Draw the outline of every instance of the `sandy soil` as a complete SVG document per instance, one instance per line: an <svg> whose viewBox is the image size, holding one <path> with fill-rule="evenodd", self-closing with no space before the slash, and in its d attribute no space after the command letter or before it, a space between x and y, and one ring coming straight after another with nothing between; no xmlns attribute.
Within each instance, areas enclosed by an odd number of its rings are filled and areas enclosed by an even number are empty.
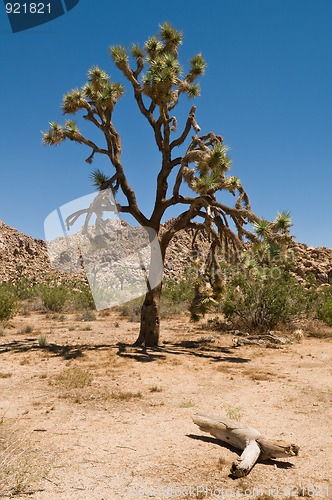
<svg viewBox="0 0 332 500"><path fill-rule="evenodd" d="M308 338L280 349L253 346L233 347L231 335L191 324L186 317L163 321L160 350L145 352L118 344L130 344L135 340L138 327L113 312L106 316L99 312L96 321L83 321L76 315L48 317L41 313L15 317L0 338L0 497L16 493L16 498L51 499L85 499L102 500L141 498L281 498L303 496L332 499L332 362L331 338ZM239 455L200 431L191 418L195 412L229 416L255 427L268 437L281 438L299 445L301 449L299 457L258 463L245 479L234 480L229 477L230 466ZM48 345L42 348L42 335L46 335Z"/></svg>

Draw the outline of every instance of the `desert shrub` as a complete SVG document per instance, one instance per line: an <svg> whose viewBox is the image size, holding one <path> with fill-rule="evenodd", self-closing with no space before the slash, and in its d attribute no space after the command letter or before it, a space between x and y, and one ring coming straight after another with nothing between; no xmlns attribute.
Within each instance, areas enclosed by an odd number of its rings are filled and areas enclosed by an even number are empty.
<svg viewBox="0 0 332 500"><path fill-rule="evenodd" d="M45 459L38 450L35 443L30 436L29 430L25 432L12 424L3 421L3 417L0 416L0 498L13 498L17 496L22 498L29 497L34 491L38 490L38 484L47 474L49 466Z"/></svg>
<svg viewBox="0 0 332 500"><path fill-rule="evenodd" d="M55 382L63 385L69 388L82 388L86 386L91 385L93 378L89 372L78 367L74 367L65 369L55 378Z"/></svg>
<svg viewBox="0 0 332 500"><path fill-rule="evenodd" d="M177 303L185 303L189 304L193 297L194 293L193 289L193 285L190 279L183 279L178 281L171 279L166 279L163 284L162 294L162 298L170 302Z"/></svg>
<svg viewBox="0 0 332 500"><path fill-rule="evenodd" d="M92 310L86 309L83 313L75 318L79 321L96 321L97 318L95 314Z"/></svg>
<svg viewBox="0 0 332 500"><path fill-rule="evenodd" d="M54 312L60 312L64 309L69 293L68 289L61 285L51 287L43 285L38 288L38 293L46 310Z"/></svg>
<svg viewBox="0 0 332 500"><path fill-rule="evenodd" d="M32 298L36 296L37 290L35 282L26 278L22 278L18 280L13 284L13 287L17 296L20 300L23 300Z"/></svg>
<svg viewBox="0 0 332 500"><path fill-rule="evenodd" d="M166 279L163 283L160 307L160 318L166 318L175 315L180 314L183 310L187 310L194 294L192 283L188 280L184 279L180 281L170 279ZM117 309L126 317L131 321L136 322L140 322L140 315L143 297L139 297L123 304L118 306Z"/></svg>
<svg viewBox="0 0 332 500"><path fill-rule="evenodd" d="M85 311L94 309L95 307L94 300L89 286L83 283L75 285L71 290L71 295L70 299L71 305L75 310L81 310Z"/></svg>
<svg viewBox="0 0 332 500"><path fill-rule="evenodd" d="M135 322L139 322L140 320L140 313L143 300L143 299L144 298L141 297L134 299L118 306L117 307L116 309L121 312L121 314L125 317L127 317L129 321Z"/></svg>
<svg viewBox="0 0 332 500"><path fill-rule="evenodd" d="M193 299L194 293L194 288L192 282L188 279L183 279L179 281L171 279L166 279L163 284L160 309L160 314L161 318L165 318L179 314L185 310L188 310L190 304Z"/></svg>
<svg viewBox="0 0 332 500"><path fill-rule="evenodd" d="M14 316L17 309L18 303L18 299L15 293L14 288L10 285L3 282L0 286L0 322L6 321L10 319L10 318Z"/></svg>
<svg viewBox="0 0 332 500"><path fill-rule="evenodd" d="M38 339L38 343L39 347L43 347L42 348L47 346L47 338L45 334L41 334Z"/></svg>
<svg viewBox="0 0 332 500"><path fill-rule="evenodd" d="M330 286L325 288L321 291L317 293L316 300L316 310L318 318L325 322L325 323L332 326L332 286Z"/></svg>
<svg viewBox="0 0 332 500"><path fill-rule="evenodd" d="M291 319L300 314L306 308L306 297L304 288L299 285L296 280L285 271L277 267L269 267L260 266L249 272L238 273L227 283L222 304L222 312L225 314L226 318L236 322L245 328L250 330L257 329L262 331L271 329L275 327L280 323L286 323Z"/></svg>

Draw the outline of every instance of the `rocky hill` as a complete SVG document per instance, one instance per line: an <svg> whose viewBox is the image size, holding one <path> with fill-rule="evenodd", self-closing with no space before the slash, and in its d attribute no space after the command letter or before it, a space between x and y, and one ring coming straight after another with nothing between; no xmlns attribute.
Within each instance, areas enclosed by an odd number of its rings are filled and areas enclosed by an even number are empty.
<svg viewBox="0 0 332 500"><path fill-rule="evenodd" d="M13 281L24 278L38 282L44 282L50 275L55 277L60 281L69 274L56 272L50 262L46 244L43 240L33 238L23 234L0 221L0 281ZM302 243L296 243L293 248L295 261L296 273L300 282L306 283L309 277L314 276L320 284L332 283L332 249L308 246ZM168 249L164 272L167 277L177 278L189 267L192 259L191 246L192 230L178 232ZM208 248L208 244L200 237L197 242L201 248ZM84 272L75 275L84 278Z"/></svg>
<svg viewBox="0 0 332 500"><path fill-rule="evenodd" d="M8 226L0 220L0 282L5 281L14 281L23 277L30 279L35 279L38 281L42 281L44 277L53 273L53 269L49 261L46 246L43 240L34 239Z"/></svg>

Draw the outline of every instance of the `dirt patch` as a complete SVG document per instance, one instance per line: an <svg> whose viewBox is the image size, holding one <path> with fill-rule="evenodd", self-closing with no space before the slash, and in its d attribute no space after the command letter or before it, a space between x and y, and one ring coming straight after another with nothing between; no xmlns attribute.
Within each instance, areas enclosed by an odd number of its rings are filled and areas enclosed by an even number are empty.
<svg viewBox="0 0 332 500"><path fill-rule="evenodd" d="M0 497L16 494L18 498L25 498L24 492L34 499L61 499L196 498L263 498L283 498L298 496L332 498L331 469L332 429L332 347L330 338L304 337L301 343L290 344L276 350L260 346L233 347L232 335L222 332L212 332L189 322L186 316L169 320L162 325L162 348L146 351L128 346L136 340L138 326L111 312L108 316L98 313L96 321L83 321L72 315L52 319L40 313L15 317L0 339ZM230 465L239 455L198 429L190 419L195 412L227 415L255 427L268 437L288 440L301 446L300 456L257 464L247 478L234 481L229 476Z"/></svg>

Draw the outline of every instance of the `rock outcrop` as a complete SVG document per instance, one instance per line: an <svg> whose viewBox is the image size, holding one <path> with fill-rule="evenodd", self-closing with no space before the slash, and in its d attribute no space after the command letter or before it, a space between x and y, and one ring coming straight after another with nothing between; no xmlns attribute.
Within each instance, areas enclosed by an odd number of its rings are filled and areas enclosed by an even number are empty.
<svg viewBox="0 0 332 500"><path fill-rule="evenodd" d="M46 243L42 240L33 238L23 234L0 221L0 281L14 281L24 278L38 282L45 282L50 276L60 280L64 277L68 277L68 274L55 271L50 261ZM332 248L306 246L304 243L295 243L293 249L294 271L299 281L306 285L315 280L320 284L332 284ZM178 278L191 266L192 258L191 242L193 234L193 230L183 230L174 237L167 251L164 271L165 277ZM200 235L197 240L197 244L203 252L208 250L210 244ZM74 275L84 280L84 272ZM64 260L66 255L62 255Z"/></svg>
<svg viewBox="0 0 332 500"><path fill-rule="evenodd" d="M22 278L26 278L30 280L34 280L38 282L43 281L45 277L54 273L53 269L48 258L46 245L43 240L35 239L17 231L17 230L8 226L0 220L0 282L5 281L15 281Z"/></svg>

